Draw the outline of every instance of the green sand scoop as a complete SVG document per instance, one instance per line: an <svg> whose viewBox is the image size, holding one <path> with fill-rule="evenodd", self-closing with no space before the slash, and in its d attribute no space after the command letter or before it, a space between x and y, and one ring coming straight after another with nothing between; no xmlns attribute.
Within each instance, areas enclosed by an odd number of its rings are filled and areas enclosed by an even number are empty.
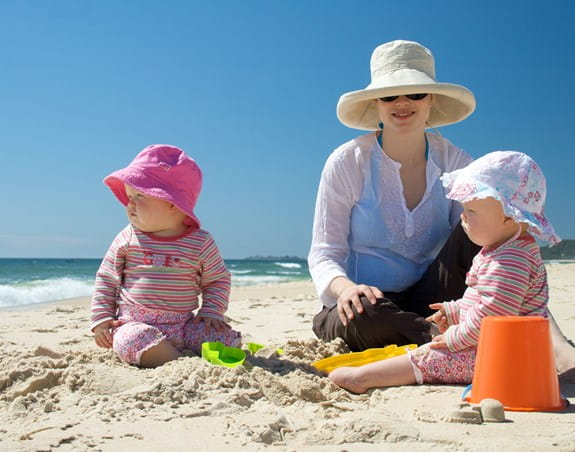
<svg viewBox="0 0 575 452"><path fill-rule="evenodd" d="M237 366L243 364L246 358L246 353L239 348L226 346L220 342L204 342L202 345L202 358L206 359L210 363L227 367L232 368Z"/></svg>

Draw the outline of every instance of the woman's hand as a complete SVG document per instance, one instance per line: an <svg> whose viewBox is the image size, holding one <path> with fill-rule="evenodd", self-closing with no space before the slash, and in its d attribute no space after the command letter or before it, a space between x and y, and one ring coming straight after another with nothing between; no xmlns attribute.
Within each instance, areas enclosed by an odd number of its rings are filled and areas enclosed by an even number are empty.
<svg viewBox="0 0 575 452"><path fill-rule="evenodd" d="M214 329L219 332L223 332L232 327L225 322L226 321L215 319L210 317L198 315L192 321L192 323L196 323L203 322L206 332L213 328Z"/></svg>
<svg viewBox="0 0 575 452"><path fill-rule="evenodd" d="M102 348L112 348L113 338L110 330L119 326L123 323L118 320L108 320L101 323L94 328L93 331L95 335L95 341L98 346Z"/></svg>
<svg viewBox="0 0 575 452"><path fill-rule="evenodd" d="M435 313L426 318L427 321L435 324L438 328L440 333L444 333L449 326L448 322L443 305L443 303L434 303L429 305L430 308L436 310Z"/></svg>
<svg viewBox="0 0 575 452"><path fill-rule="evenodd" d="M347 326L349 320L354 319L354 313L351 306L355 307L358 314L362 314L365 311L361 302L361 297L367 298L370 303L374 305L377 301L377 298L383 298L384 296L383 292L376 287L362 284L358 285L351 283L353 285L349 285L342 289L337 300L337 309L338 315L343 325Z"/></svg>

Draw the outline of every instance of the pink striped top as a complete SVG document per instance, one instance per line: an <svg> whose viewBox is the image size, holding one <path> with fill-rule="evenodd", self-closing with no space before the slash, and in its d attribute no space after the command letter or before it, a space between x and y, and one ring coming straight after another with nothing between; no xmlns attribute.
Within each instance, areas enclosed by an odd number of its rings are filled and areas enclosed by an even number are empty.
<svg viewBox="0 0 575 452"><path fill-rule="evenodd" d="M135 306L141 305L151 309L174 311L194 311L200 307L200 294L202 300L198 315L223 320L223 314L227 309L230 290L230 274L211 235L205 230L191 228L181 236L173 238L163 238L144 233L128 225L114 239L104 258L96 275L95 291L92 299L91 312L91 329L104 321L116 318L118 305L125 304Z"/></svg>
<svg viewBox="0 0 575 452"><path fill-rule="evenodd" d="M451 352L477 346L482 318L488 316L526 315L547 317L548 286L546 270L540 254L539 247L530 235L525 234L492 250L482 249L475 257L466 279L467 288L462 298L458 300L444 303L447 319L450 326L444 334L444 338Z"/></svg>

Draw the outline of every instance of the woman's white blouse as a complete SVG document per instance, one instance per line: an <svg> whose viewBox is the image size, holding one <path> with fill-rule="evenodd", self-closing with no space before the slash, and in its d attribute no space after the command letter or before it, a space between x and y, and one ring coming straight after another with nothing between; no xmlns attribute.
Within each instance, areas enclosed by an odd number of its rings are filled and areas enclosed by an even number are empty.
<svg viewBox="0 0 575 452"><path fill-rule="evenodd" d="M426 170L426 190L419 204L411 212L406 206L400 174L401 165L390 158L382 150L373 132L344 143L329 156L322 173L316 202L311 249L308 256L309 269L321 301L326 306L333 306L336 302L327 289L334 278L344 276L359 284L375 286L384 291L402 291L418 281L430 263L436 256L459 219L461 208L459 204L447 199L440 180L442 174L465 166L471 162L471 157L442 137L427 132L428 158Z"/></svg>

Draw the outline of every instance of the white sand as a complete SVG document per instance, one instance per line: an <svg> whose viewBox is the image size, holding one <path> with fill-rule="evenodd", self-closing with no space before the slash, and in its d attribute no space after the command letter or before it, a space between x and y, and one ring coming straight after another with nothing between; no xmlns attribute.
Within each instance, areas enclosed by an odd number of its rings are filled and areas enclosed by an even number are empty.
<svg viewBox="0 0 575 452"><path fill-rule="evenodd" d="M250 450L315 450L319 451L396 450L542 450L575 451L575 406L560 413L506 412L507 423L462 424L446 422L445 417L458 405L463 386L412 386L373 390L363 396L353 395L334 386L309 365L316 359L347 351L341 343L323 344L314 339L310 323L319 303L309 282L234 289L228 313L232 326L273 349L279 346L286 351L281 357L251 357L246 365L231 369L211 365L200 358L188 356L154 370L139 369L122 364L110 352L97 348L88 330L88 298L45 305L27 310L0 311L0 451L60 450L131 450L148 451L229 450L235 448ZM548 266L551 289L551 310L566 335L575 340L575 264L552 264ZM575 385L562 383L561 390L571 402L575 402Z"/></svg>

